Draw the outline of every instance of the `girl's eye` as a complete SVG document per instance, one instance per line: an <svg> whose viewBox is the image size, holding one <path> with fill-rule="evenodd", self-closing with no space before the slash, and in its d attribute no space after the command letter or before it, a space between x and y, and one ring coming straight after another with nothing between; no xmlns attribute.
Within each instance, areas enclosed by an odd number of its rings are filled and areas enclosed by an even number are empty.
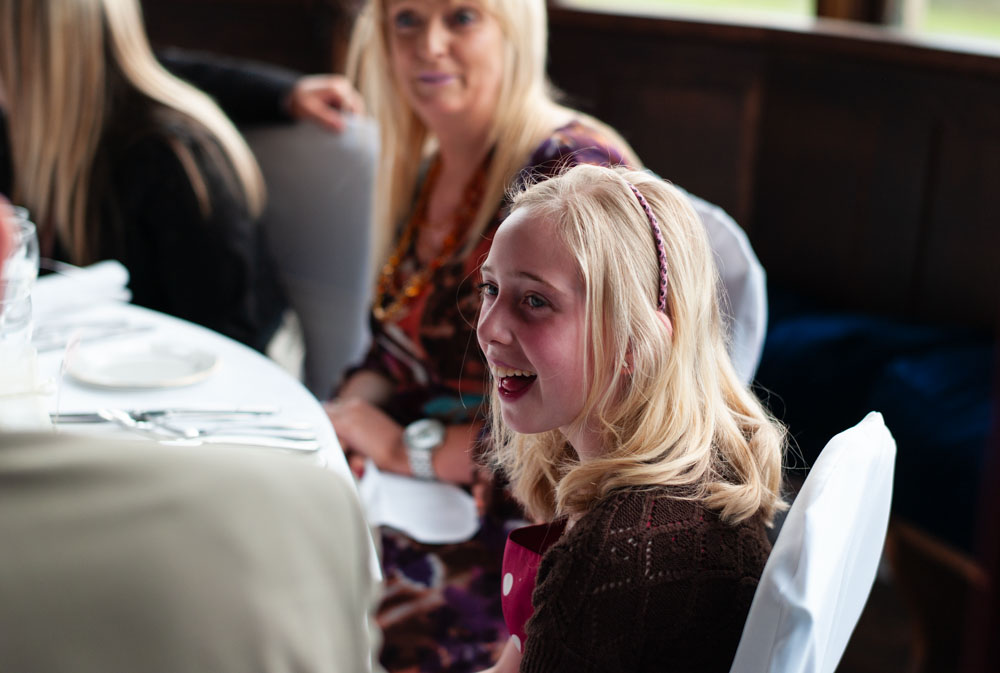
<svg viewBox="0 0 1000 673"><path fill-rule="evenodd" d="M481 295L485 297L487 296L491 297L495 297L498 293L498 289L494 283L488 282L483 282L478 285Z"/></svg>
<svg viewBox="0 0 1000 673"><path fill-rule="evenodd" d="M535 295L527 295L524 300L527 305L531 308L535 309L540 308L547 306L547 302L539 296Z"/></svg>

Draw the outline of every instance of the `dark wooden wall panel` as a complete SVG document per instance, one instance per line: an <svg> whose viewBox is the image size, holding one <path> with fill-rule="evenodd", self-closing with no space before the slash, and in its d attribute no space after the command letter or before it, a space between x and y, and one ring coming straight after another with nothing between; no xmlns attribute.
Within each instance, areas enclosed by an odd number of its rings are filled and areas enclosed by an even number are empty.
<svg viewBox="0 0 1000 673"><path fill-rule="evenodd" d="M933 182L930 187L926 244L922 251L914 291L915 301L923 302L922 310L940 319L961 321L971 314L985 317L996 310L1000 293L1000 138L983 134L974 126L947 122L941 126L940 150ZM991 112L1000 121L1000 104Z"/></svg>
<svg viewBox="0 0 1000 673"><path fill-rule="evenodd" d="M863 310L896 313L905 309L918 246L919 202L913 203L923 181L924 129L906 114L906 102L895 93L882 88L883 73L826 63L778 63L771 69L757 172L757 207L753 215L753 241L772 279L830 301Z"/></svg>
<svg viewBox="0 0 1000 673"><path fill-rule="evenodd" d="M625 40L601 26L574 26L573 30L552 29L549 70L555 86L569 94L568 103L596 115L619 130L637 150L649 169L720 205L741 220L750 213L753 198L748 169L754 162L756 127L760 108L759 61L751 51L695 43L687 40L667 41L655 35L634 35Z"/></svg>
<svg viewBox="0 0 1000 673"><path fill-rule="evenodd" d="M173 46L205 50L284 65L305 72L323 72L342 69L346 44L357 3L353 0L141 0L151 41L156 47Z"/></svg>

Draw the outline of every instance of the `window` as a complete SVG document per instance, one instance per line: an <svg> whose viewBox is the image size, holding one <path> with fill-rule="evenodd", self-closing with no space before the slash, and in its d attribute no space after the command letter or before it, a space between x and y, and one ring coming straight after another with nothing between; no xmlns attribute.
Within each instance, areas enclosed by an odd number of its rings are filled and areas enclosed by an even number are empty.
<svg viewBox="0 0 1000 673"><path fill-rule="evenodd" d="M815 0L560 0L559 4L572 7L589 8L655 11L661 9L682 14L706 16L741 18L766 17L770 18L793 17L812 17L815 13Z"/></svg>
<svg viewBox="0 0 1000 673"><path fill-rule="evenodd" d="M1000 41L1000 0L924 0L915 2L911 0L912 13L907 24L922 33L941 35L989 38Z"/></svg>

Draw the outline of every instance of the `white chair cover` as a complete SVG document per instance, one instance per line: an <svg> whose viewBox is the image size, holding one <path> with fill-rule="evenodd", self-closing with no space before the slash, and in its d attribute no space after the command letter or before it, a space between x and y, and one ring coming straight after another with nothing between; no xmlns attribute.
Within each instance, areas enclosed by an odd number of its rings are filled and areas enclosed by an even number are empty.
<svg viewBox="0 0 1000 673"><path fill-rule="evenodd" d="M371 209L378 136L373 120L353 116L342 133L334 133L307 122L288 125L271 125L243 130L245 136L260 165L268 190L268 206L261 222L278 269L278 275L302 327L305 350L304 377L306 388L324 400L346 367L358 361L368 341L367 317L373 276L370 271Z"/></svg>
<svg viewBox="0 0 1000 673"><path fill-rule="evenodd" d="M705 226L711 246L715 255L725 295L721 297L721 309L727 325L730 340L728 345L730 356L737 373L746 385L752 381L762 354L768 315L765 272L754 252L745 233L728 213L721 208L685 191Z"/></svg>
<svg viewBox="0 0 1000 673"><path fill-rule="evenodd" d="M889 517L896 445L879 412L871 412L857 425L835 436L825 447L807 477L786 518L761 577L730 673L834 673L871 590L884 543Z"/></svg>

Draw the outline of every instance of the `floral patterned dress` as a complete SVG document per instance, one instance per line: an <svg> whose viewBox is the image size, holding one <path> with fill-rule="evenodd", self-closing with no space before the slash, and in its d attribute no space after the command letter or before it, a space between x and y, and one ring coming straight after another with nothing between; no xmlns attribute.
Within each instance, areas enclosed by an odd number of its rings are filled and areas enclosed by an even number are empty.
<svg viewBox="0 0 1000 673"><path fill-rule="evenodd" d="M518 511L502 498L496 498L475 537L464 544L423 545L392 529L381 530L386 591L376 616L385 638L381 660L388 671L460 673L484 669L494 663L508 638L501 607L501 567L507 534L524 523ZM482 423L489 390L488 372L474 333L479 307L478 268L487 255L494 233L507 212L502 204L479 244L468 254L457 253L441 264L405 307L380 320L371 315L373 344L360 368L374 371L394 382L395 392L384 410L403 425L421 418L437 418L448 424ZM626 163L626 152L615 141L581 121L574 121L558 129L535 150L520 176L549 176L576 164L618 165ZM398 261L393 287L407 288L407 276L422 271L416 257L415 235ZM382 298L386 306L395 300L389 295Z"/></svg>

